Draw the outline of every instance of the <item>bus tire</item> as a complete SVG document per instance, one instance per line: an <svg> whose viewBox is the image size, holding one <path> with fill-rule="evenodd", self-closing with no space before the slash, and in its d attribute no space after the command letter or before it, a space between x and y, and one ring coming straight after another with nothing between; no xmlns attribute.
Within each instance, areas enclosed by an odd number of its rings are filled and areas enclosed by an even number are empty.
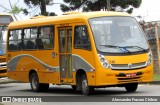
<svg viewBox="0 0 160 105"><path fill-rule="evenodd" d="M138 87L138 83L129 83L125 85L125 90L126 88L127 92L135 92L136 91Z"/></svg>
<svg viewBox="0 0 160 105"><path fill-rule="evenodd" d="M37 92L43 91L47 91L49 87L49 84L39 83L39 79L37 73L32 73L30 76L30 83L32 91Z"/></svg>
<svg viewBox="0 0 160 105"><path fill-rule="evenodd" d="M88 86L88 82L87 78L85 74L83 74L81 78L81 91L83 95L89 95L93 94L94 90L94 87L90 86Z"/></svg>

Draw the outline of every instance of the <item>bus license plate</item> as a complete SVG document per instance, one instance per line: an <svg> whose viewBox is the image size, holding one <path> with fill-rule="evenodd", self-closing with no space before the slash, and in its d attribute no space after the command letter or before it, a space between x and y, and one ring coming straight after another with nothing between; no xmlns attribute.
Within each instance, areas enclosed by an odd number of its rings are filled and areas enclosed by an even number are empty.
<svg viewBox="0 0 160 105"><path fill-rule="evenodd" d="M136 77L136 73L129 73L125 75L127 76L125 77Z"/></svg>

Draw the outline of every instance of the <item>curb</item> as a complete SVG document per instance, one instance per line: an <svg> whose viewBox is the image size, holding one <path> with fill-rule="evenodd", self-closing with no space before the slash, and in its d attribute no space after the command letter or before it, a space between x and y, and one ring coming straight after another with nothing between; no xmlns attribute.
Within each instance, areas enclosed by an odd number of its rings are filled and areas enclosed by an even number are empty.
<svg viewBox="0 0 160 105"><path fill-rule="evenodd" d="M147 84L156 85L160 85L160 81L154 81L150 82L143 82L139 84Z"/></svg>
<svg viewBox="0 0 160 105"><path fill-rule="evenodd" d="M160 81L154 81L149 84L155 84L159 85L160 83Z"/></svg>

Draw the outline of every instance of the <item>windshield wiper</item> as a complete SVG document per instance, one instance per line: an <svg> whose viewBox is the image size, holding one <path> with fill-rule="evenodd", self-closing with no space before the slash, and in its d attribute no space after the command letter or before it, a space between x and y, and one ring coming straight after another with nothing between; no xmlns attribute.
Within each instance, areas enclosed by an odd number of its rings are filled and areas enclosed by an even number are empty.
<svg viewBox="0 0 160 105"><path fill-rule="evenodd" d="M130 51L126 49L126 47L117 46L111 45L101 45L99 46L103 46L111 48L117 48L121 50L122 52L126 52L131 53Z"/></svg>
<svg viewBox="0 0 160 105"><path fill-rule="evenodd" d="M137 48L141 49L141 50L146 52L147 50L141 47L137 46L124 46L127 48Z"/></svg>

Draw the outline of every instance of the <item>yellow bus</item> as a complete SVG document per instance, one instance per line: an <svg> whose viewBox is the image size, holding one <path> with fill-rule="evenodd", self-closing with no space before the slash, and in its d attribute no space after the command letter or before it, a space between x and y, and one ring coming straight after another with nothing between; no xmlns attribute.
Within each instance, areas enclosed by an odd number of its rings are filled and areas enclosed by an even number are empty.
<svg viewBox="0 0 160 105"><path fill-rule="evenodd" d="M7 27L9 24L9 23L13 21L13 19L11 15L9 14L4 13L0 13L0 79L2 77L6 77L7 76L7 72L6 57L6 43L7 31Z"/></svg>
<svg viewBox="0 0 160 105"><path fill-rule="evenodd" d="M148 43L142 30L136 20L127 13L113 12L89 12L85 13L70 13L60 16L35 18L23 21L15 22L11 23L8 28L7 57L7 62L8 76L9 78L24 82L30 82L31 88L34 91L43 91L49 89L49 84L64 85L71 85L74 90L81 91L83 95L88 95L93 93L95 88L109 87L113 86L124 87L129 92L135 92L138 86L138 83L143 82L148 82L152 81L153 73L153 68L151 51L149 47Z"/></svg>

